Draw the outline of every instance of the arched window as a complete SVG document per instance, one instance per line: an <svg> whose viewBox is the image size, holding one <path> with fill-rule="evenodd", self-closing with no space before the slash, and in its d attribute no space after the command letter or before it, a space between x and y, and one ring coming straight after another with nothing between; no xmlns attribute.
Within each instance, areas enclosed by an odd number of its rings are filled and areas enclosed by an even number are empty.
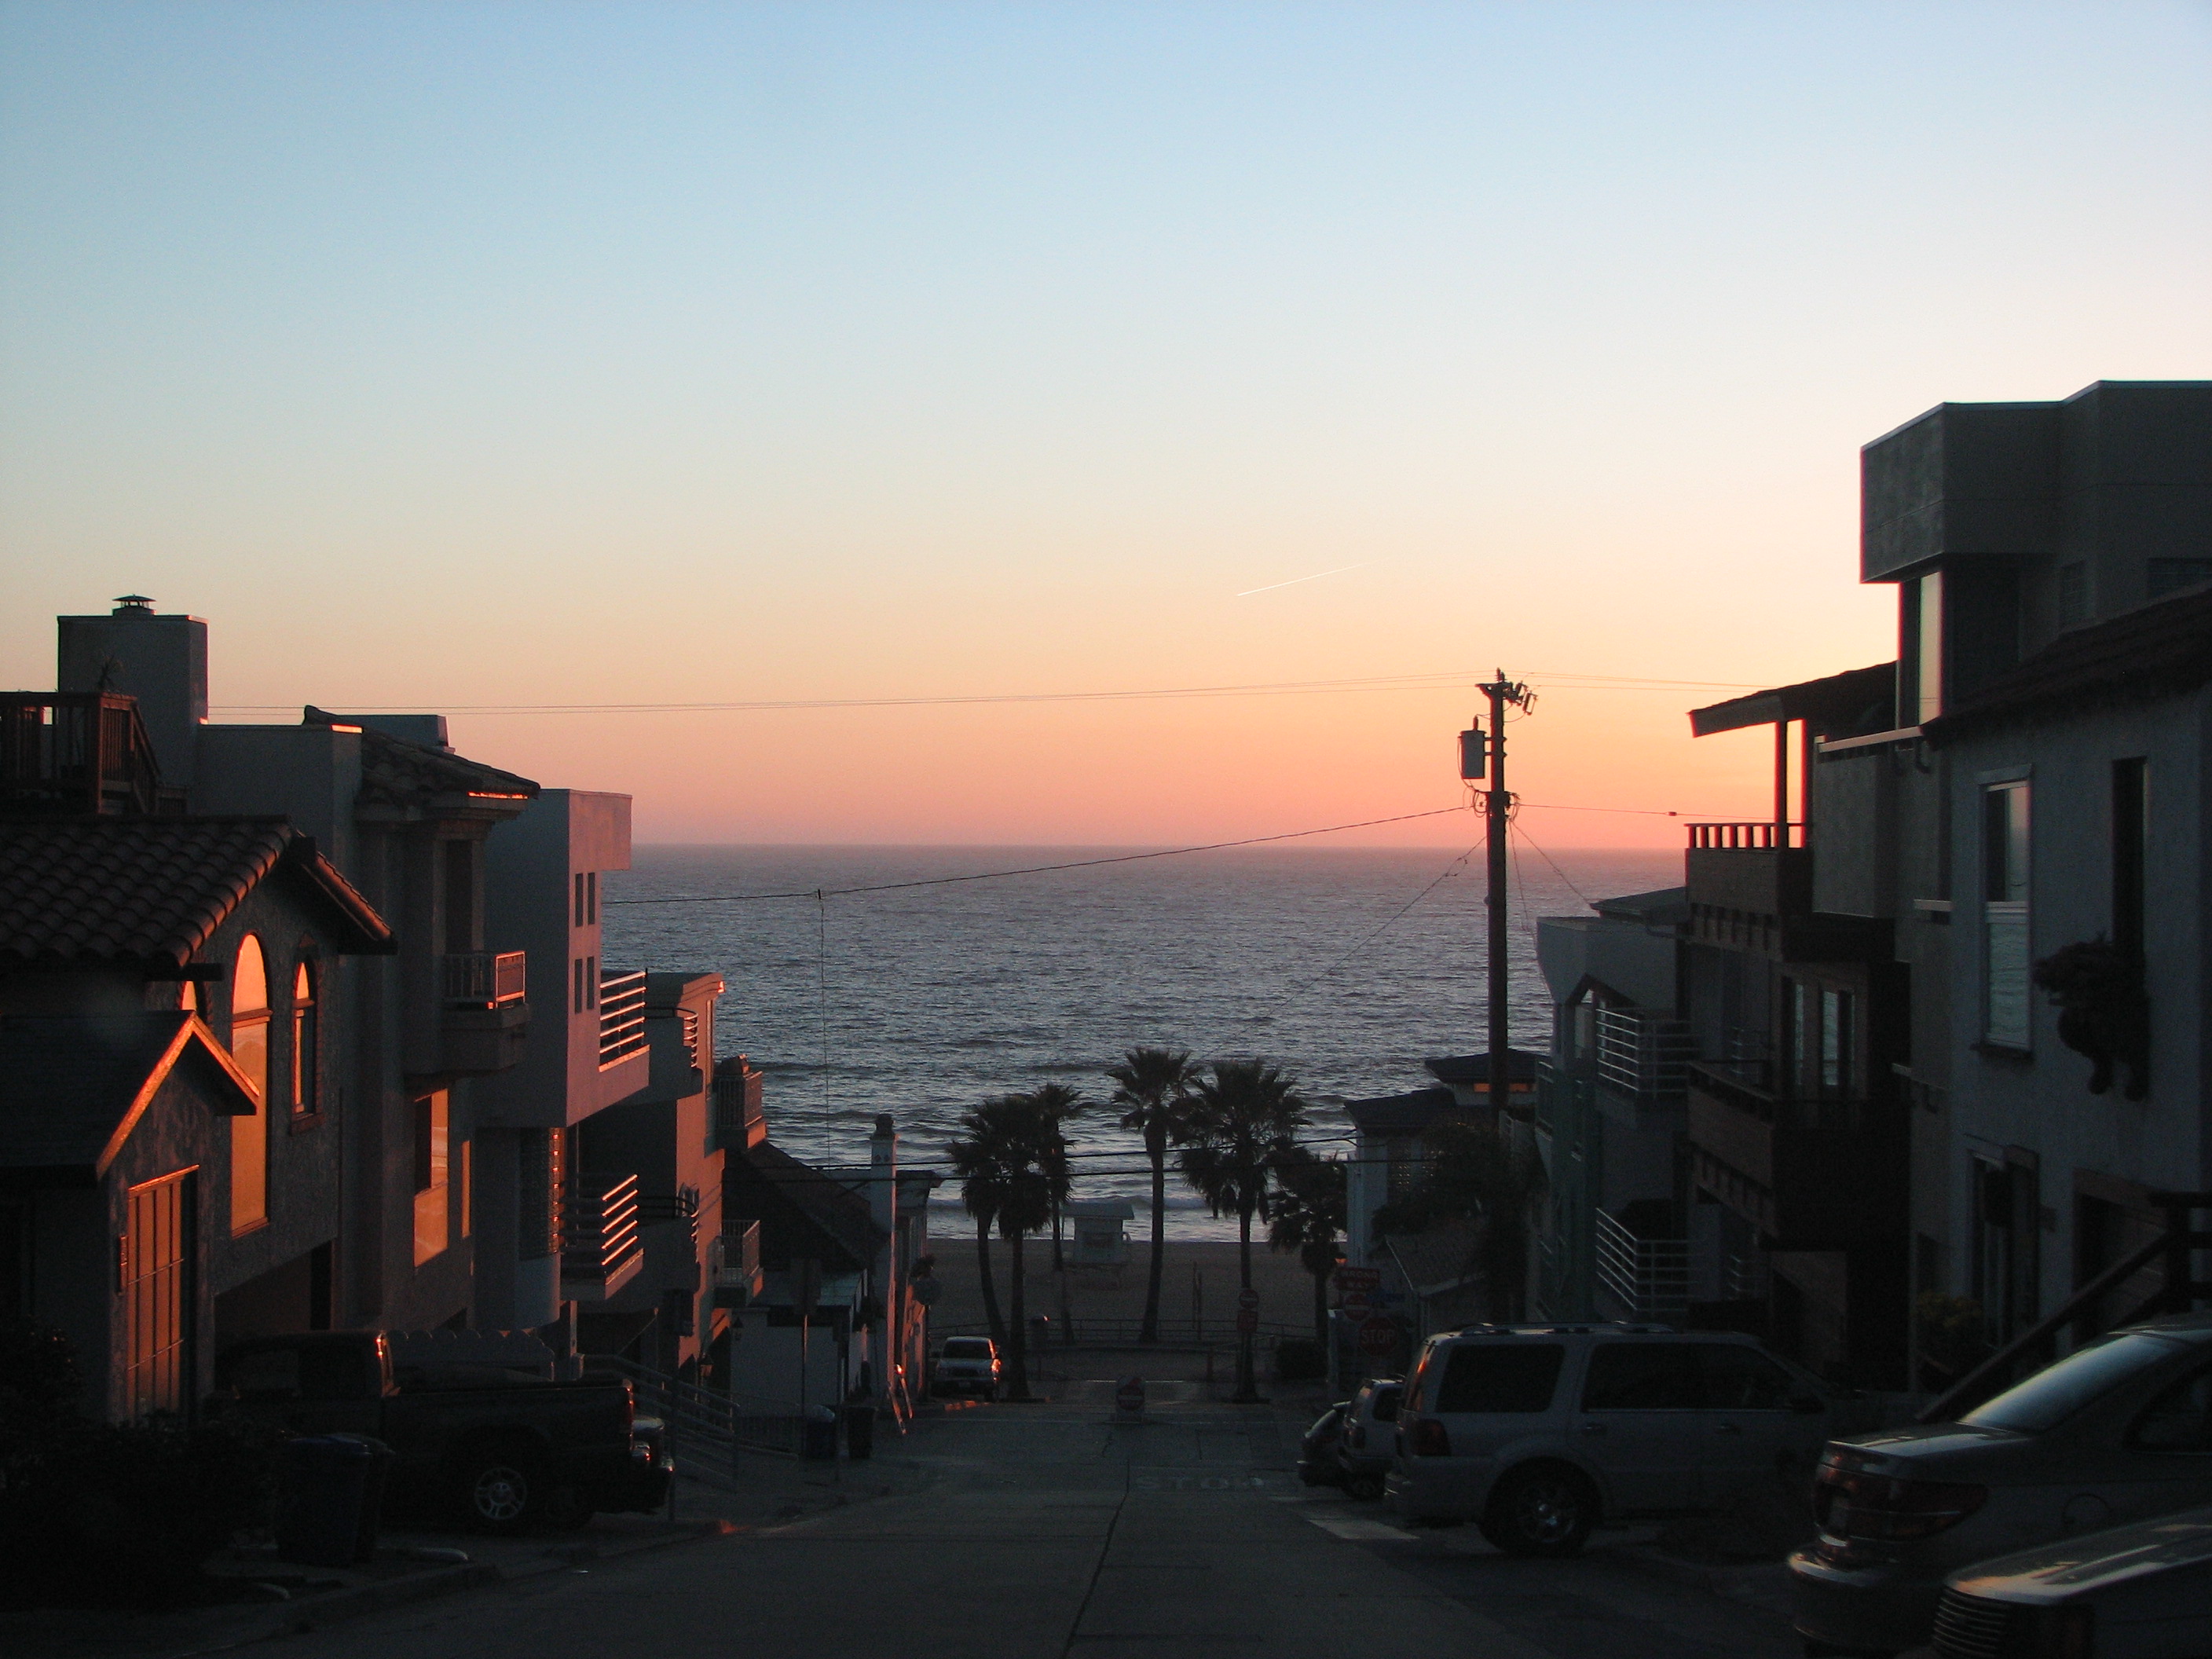
<svg viewBox="0 0 2212 1659"><path fill-rule="evenodd" d="M231 1119L231 1227L236 1234L265 1223L268 1218L268 1166L270 1142L267 1110L270 1012L265 957L258 939L250 934L241 943L231 974L230 1049L234 1060L252 1085L257 1103L252 1115Z"/></svg>
<svg viewBox="0 0 2212 1659"><path fill-rule="evenodd" d="M291 1007L292 1030L290 1107L295 1115L305 1116L319 1111L319 1036L315 964L303 953L295 971Z"/></svg>

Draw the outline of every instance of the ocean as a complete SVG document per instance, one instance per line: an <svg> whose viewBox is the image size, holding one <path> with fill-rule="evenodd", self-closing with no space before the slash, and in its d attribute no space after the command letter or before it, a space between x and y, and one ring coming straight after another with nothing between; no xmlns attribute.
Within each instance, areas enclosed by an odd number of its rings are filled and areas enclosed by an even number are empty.
<svg viewBox="0 0 2212 1659"><path fill-rule="evenodd" d="M1342 1102L1429 1085L1424 1058L1475 1052L1486 1044L1483 853L1478 849L1236 849L815 900L811 892L1119 856L1131 848L924 847L657 846L637 848L632 871L606 877L606 897L615 901L805 891L805 898L605 906L603 951L608 966L720 972L728 985L717 1017L717 1056L744 1053L763 1070L769 1138L797 1156L830 1167L863 1164L873 1116L889 1112L899 1124L902 1165L940 1168L959 1113L987 1097L1056 1079L1099 1102L1071 1125L1079 1197L1127 1197L1138 1206L1135 1237L1150 1227L1140 1142L1116 1125L1102 1068L1139 1043L1188 1048L1201 1059L1264 1055L1295 1076L1313 1108L1306 1139L1325 1152L1349 1132ZM1534 916L1587 914L1584 900L1679 884L1679 851L1537 854L1517 847L1510 898L1512 1041L1548 1047L1549 1000L1534 959ZM1189 1190L1170 1188L1167 1230L1171 1237L1234 1237L1234 1218L1213 1218Z"/></svg>

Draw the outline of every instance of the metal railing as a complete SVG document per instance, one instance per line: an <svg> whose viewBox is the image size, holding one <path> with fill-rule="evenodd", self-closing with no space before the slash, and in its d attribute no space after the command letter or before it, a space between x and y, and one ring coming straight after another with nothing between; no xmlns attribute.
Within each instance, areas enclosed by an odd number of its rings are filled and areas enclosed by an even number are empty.
<svg viewBox="0 0 2212 1659"><path fill-rule="evenodd" d="M726 1225L712 1252L710 1263L716 1288L751 1288L760 1281L760 1223L757 1220Z"/></svg>
<svg viewBox="0 0 2212 1659"><path fill-rule="evenodd" d="M446 1006L455 1008L489 1009L521 1001L526 994L526 953L523 951L451 953L443 956L442 994Z"/></svg>
<svg viewBox="0 0 2212 1659"><path fill-rule="evenodd" d="M1164 1318L1159 1321L1158 1341L1149 1344L1139 1342L1142 1319L1135 1317L1078 1317L1064 1321L1054 1319L1048 1341L1050 1347L1110 1348L1223 1349L1235 1346L1240 1339L1232 1319L1199 1322ZM1282 1340L1312 1340L1312 1323L1261 1322L1255 1334L1258 1346L1269 1350ZM988 1323L947 1324L933 1319L929 1330L933 1340L949 1336L993 1334Z"/></svg>
<svg viewBox="0 0 2212 1659"><path fill-rule="evenodd" d="M1680 1239L1648 1239L1639 1237L1617 1218L1601 1208L1595 1212L1595 1270L1600 1285L1633 1320L1679 1318L1687 1309L1690 1278L1687 1241Z"/></svg>
<svg viewBox="0 0 2212 1659"><path fill-rule="evenodd" d="M1722 1261L1721 1288L1723 1299L1739 1302L1765 1301L1770 1291L1771 1279L1768 1258L1764 1252L1755 1251L1727 1254Z"/></svg>
<svg viewBox="0 0 2212 1659"><path fill-rule="evenodd" d="M1641 1010L1595 1009L1595 1070L1600 1082L1626 1094L1657 1098L1679 1098L1686 1085L1687 1063L1695 1058L1695 1040L1685 1024Z"/></svg>
<svg viewBox="0 0 2212 1659"><path fill-rule="evenodd" d="M647 975L643 970L601 971L599 988L599 1065L603 1069L645 1049L649 1043L647 1030Z"/></svg>
<svg viewBox="0 0 2212 1659"><path fill-rule="evenodd" d="M561 1217L562 1268L563 1277L599 1280L614 1279L641 1249L638 1237L639 1207L636 1175L579 1173L563 1200Z"/></svg>
<svg viewBox="0 0 2212 1659"><path fill-rule="evenodd" d="M1775 850L1778 848L1802 848L1805 844L1805 825L1800 822L1784 824L1769 822L1701 822L1686 824L1688 848L1694 850Z"/></svg>
<svg viewBox="0 0 2212 1659"><path fill-rule="evenodd" d="M658 1416L668 1427L672 1437L726 1454L736 1449L795 1459L800 1449L800 1422L794 1402L778 1402L748 1395L735 1395L676 1377L619 1357L594 1355L589 1366L623 1376L631 1382L640 1413Z"/></svg>
<svg viewBox="0 0 2212 1659"><path fill-rule="evenodd" d="M697 1216L700 1200L699 1189L687 1185L673 1194L640 1194L636 1202L636 1218L641 1227L678 1223L685 1225L689 1242L696 1259L697 1243Z"/></svg>

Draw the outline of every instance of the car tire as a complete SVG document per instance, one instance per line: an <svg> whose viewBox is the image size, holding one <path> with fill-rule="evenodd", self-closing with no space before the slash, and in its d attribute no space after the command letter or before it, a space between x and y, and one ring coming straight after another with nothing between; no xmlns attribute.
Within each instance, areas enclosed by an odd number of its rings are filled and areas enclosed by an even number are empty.
<svg viewBox="0 0 2212 1659"><path fill-rule="evenodd" d="M463 1517L470 1528L491 1534L511 1535L529 1530L544 1517L554 1498L539 1460L518 1448L494 1446L478 1450L464 1459L456 1485Z"/></svg>
<svg viewBox="0 0 2212 1659"><path fill-rule="evenodd" d="M1497 1483L1480 1526L1485 1538L1505 1553L1528 1557L1563 1558L1580 1553L1597 1520L1598 1497L1588 1479L1575 1470L1555 1464L1538 1464L1511 1471Z"/></svg>
<svg viewBox="0 0 2212 1659"><path fill-rule="evenodd" d="M1384 1479L1380 1474L1362 1473L1347 1476L1342 1482L1343 1490L1353 1499L1363 1502L1380 1501L1384 1493Z"/></svg>

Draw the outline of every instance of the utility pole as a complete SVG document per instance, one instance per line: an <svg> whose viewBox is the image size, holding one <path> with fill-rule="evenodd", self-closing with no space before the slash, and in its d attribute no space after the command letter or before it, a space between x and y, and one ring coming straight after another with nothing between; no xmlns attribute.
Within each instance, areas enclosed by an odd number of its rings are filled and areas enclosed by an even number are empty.
<svg viewBox="0 0 2212 1659"><path fill-rule="evenodd" d="M1492 1112L1502 1113L1510 1101L1510 1077L1509 1029L1508 916L1507 902L1508 843L1511 799L1505 787L1504 710L1510 705L1528 712L1534 701L1526 684L1508 681L1500 667L1492 681L1477 687L1488 698L1491 723L1486 754L1480 725L1462 736L1462 775L1464 779L1481 779L1487 771L1486 812L1489 1092Z"/></svg>

